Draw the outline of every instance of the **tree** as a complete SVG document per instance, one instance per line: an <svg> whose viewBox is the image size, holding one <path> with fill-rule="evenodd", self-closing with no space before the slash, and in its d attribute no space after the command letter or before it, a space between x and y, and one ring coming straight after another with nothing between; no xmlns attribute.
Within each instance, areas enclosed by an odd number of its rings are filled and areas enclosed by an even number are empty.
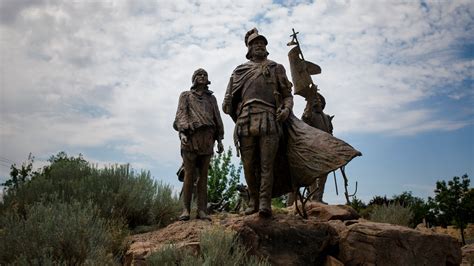
<svg viewBox="0 0 474 266"><path fill-rule="evenodd" d="M231 147L229 147L227 151L215 156L211 159L208 181L208 202L213 203L219 203L218 208L226 204L228 205L224 209L228 211L236 204L236 187L240 180L240 177L242 166L237 167L231 163L232 153Z"/></svg>
<svg viewBox="0 0 474 266"><path fill-rule="evenodd" d="M382 196L375 196L370 200L368 204L369 206L376 205L388 205L393 202L390 199L389 200L385 194L382 198Z"/></svg>
<svg viewBox="0 0 474 266"><path fill-rule="evenodd" d="M10 170L11 168L10 175L10 179L1 184L0 185L5 186L7 190L16 190L20 186L32 178L37 173L33 171L34 156L30 153L26 162L23 163L19 169L16 165L16 164L11 165Z"/></svg>
<svg viewBox="0 0 474 266"><path fill-rule="evenodd" d="M456 176L450 181L447 183L443 180L436 183L435 195L434 199L430 198L429 199L434 205L438 220L439 221L449 224L453 224L460 229L463 246L465 245L464 230L468 222L473 220L474 193L472 188L469 188L470 180L466 174L460 178Z"/></svg>
<svg viewBox="0 0 474 266"><path fill-rule="evenodd" d="M355 196L351 199L350 206L360 214L363 210L367 208L367 206L363 201L359 199Z"/></svg>

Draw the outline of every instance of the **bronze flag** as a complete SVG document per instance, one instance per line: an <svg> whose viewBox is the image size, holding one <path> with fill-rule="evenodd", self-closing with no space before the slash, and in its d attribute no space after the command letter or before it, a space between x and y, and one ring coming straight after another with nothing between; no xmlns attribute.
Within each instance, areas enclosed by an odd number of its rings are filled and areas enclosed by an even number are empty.
<svg viewBox="0 0 474 266"><path fill-rule="evenodd" d="M321 70L320 66L311 62L304 60L301 50L297 42L292 42L289 44L296 44L296 46L291 49L288 54L290 66L290 70L294 87L295 94L300 95L307 99L310 96L311 90L314 85L311 75L321 74Z"/></svg>

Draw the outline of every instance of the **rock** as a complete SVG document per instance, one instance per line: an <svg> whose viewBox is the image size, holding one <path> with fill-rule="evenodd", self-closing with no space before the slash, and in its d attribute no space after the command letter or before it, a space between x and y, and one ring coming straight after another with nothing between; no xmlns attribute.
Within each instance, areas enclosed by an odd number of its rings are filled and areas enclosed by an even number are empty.
<svg viewBox="0 0 474 266"><path fill-rule="evenodd" d="M331 256L326 256L326 258L323 264L323 266L344 266L344 264L342 262Z"/></svg>
<svg viewBox="0 0 474 266"><path fill-rule="evenodd" d="M229 227L238 232L242 241L250 251L251 254L266 258L273 265L321 265L327 254L335 253L337 249L337 243L338 239L336 230L326 223L319 222L314 219L304 220L297 216L279 214L275 215L270 219L262 219L256 214L235 221L235 222Z"/></svg>
<svg viewBox="0 0 474 266"><path fill-rule="evenodd" d="M421 228L417 230L395 225L371 222L363 219L354 218L351 210L344 207L311 203L307 206L313 215L318 213L318 217L311 217L305 220L298 216L279 212L275 212L272 218L267 219L261 218L256 214L248 216L242 216L233 214L212 216L212 222L192 219L186 222L176 222L166 227L156 231L138 235L134 235L129 238L130 247L126 253L125 265L141 265L146 264L146 258L153 252L158 250L171 243L178 248L190 249L195 255L200 252L199 236L202 232L215 227L237 231L242 243L249 249L249 254L267 258L274 265L434 265L457 265L461 263L461 249L456 239L452 237ZM463 248L465 260L469 261L473 253L472 246Z"/></svg>
<svg viewBox="0 0 474 266"><path fill-rule="evenodd" d="M125 255L125 265L139 265L147 259L145 258L152 253L159 250L170 243L175 244L177 248L185 248L189 249L194 253L199 252L199 234L214 225L211 222L202 220L193 220L195 219L185 222L179 221L159 230L143 234L133 235L127 240L131 243Z"/></svg>
<svg viewBox="0 0 474 266"><path fill-rule="evenodd" d="M434 233L435 231L435 230L431 228L427 228L425 224L423 223L421 223L417 225L415 229L426 233Z"/></svg>
<svg viewBox="0 0 474 266"><path fill-rule="evenodd" d="M341 232L340 236L339 251L338 259L342 261L345 265L458 265L461 261L461 252L457 240L449 236L440 234L423 232L405 227L390 224L362 221L347 226L347 230Z"/></svg>
<svg viewBox="0 0 474 266"><path fill-rule="evenodd" d="M468 244L470 245L466 245L461 248L462 254L462 261L461 265L466 265L466 266L470 265L474 265L474 244Z"/></svg>
<svg viewBox="0 0 474 266"><path fill-rule="evenodd" d="M196 220L185 222L177 222L157 231L134 236L130 239L132 243L126 254L125 265L133 265L143 263L151 253L160 249L168 243L173 243L178 247L188 247L195 251L199 252L199 233L214 226L233 229L238 233L242 243L248 248L250 254L266 258L274 265L293 265L322 264L328 254L337 254L338 233L333 227L326 223L319 222L315 219L304 220L298 216L283 214L276 214L270 219L259 218L258 214L248 216L228 216L220 220L213 216L213 223Z"/></svg>
<svg viewBox="0 0 474 266"><path fill-rule="evenodd" d="M328 205L318 202L306 202L305 206L308 217L313 217L319 221L342 220L342 221L349 220L357 219L360 217L356 211L352 207L345 205ZM296 213L295 205L288 207L293 213ZM301 207L300 203L298 206Z"/></svg>

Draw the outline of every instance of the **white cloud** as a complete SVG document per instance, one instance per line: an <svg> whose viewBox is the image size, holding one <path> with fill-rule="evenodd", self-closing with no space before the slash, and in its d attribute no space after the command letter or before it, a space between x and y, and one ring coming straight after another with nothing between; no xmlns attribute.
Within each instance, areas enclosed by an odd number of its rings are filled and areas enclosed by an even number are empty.
<svg viewBox="0 0 474 266"><path fill-rule="evenodd" d="M463 80L472 78L473 60L458 57L457 43L472 36L472 5L467 1L429 3L388 1L317 1L313 3L289 1L283 6L266 1L204 1L174 1L78 2L2 1L0 26L1 82L1 151L14 160L23 160L30 151L34 154L47 154L69 148L79 149L117 143L115 149L131 156L142 155L165 164L179 159L178 140L171 126L180 92L189 88L191 73L199 67L207 68L217 100L222 101L228 78L235 67L245 61L246 48L242 39L246 31L255 26L269 39L270 58L285 65L289 76L286 44L292 27L301 32L299 36L306 59L322 65L323 73L313 78L328 101L327 112L336 115L335 125L337 133L362 132L378 132L394 134L414 134L425 131L457 129L473 121L464 119L453 121L448 117L440 117L436 107L416 105L434 95L447 95L454 99L468 98L472 104L473 93L460 88ZM232 124L227 116L223 115L226 127L226 146L232 144ZM305 102L297 95L295 113L301 114Z"/></svg>

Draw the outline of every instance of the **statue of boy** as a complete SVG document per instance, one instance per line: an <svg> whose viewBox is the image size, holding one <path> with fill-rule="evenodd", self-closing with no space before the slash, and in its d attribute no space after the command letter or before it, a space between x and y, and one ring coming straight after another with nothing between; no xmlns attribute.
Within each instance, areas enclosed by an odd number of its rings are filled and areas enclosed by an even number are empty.
<svg viewBox="0 0 474 266"><path fill-rule="evenodd" d="M273 61L267 59L268 53L266 49L267 39L254 28L246 33L245 43L248 48L246 56L250 61L240 65L234 70L229 81L223 104L223 111L231 116L235 123L234 141L241 154L245 177L248 187L250 199L249 206L245 211L246 216L257 212L263 217L268 217L272 216L271 207L272 190L274 178L273 170L280 139L283 133L282 122L288 118L293 106L293 100L291 92L292 85L287 78L285 70L283 66Z"/></svg>
<svg viewBox="0 0 474 266"><path fill-rule="evenodd" d="M332 135L333 133L333 127L332 122L333 116L326 115L323 111L326 105L325 98L321 94L317 92L317 88L314 87L310 96L307 100L307 104L305 108L304 112L302 116L302 120L307 124L315 128L319 129ZM322 200L324 192L325 185L327 178L328 174L323 174L316 179L309 187L309 191L312 193L311 200L313 201L320 202L324 204L328 204ZM291 191L288 195L287 207L293 205L296 197L295 193Z"/></svg>
<svg viewBox="0 0 474 266"><path fill-rule="evenodd" d="M190 90L182 92L179 99L178 107L173 127L179 132L179 136L181 143L181 155L183 159L184 169L183 196L183 211L178 220L186 221L190 219L190 214L193 186L196 182L197 200L197 219L211 220L207 212L207 183L209 163L212 155L215 141L217 140L218 144L218 153L222 153L224 149L222 142L224 134L223 123L221 119L216 99L212 92L208 88L209 82L207 72L201 68L195 71L192 76L192 85Z"/></svg>
<svg viewBox="0 0 474 266"><path fill-rule="evenodd" d="M333 135L333 127L332 122L333 116L326 115L323 111L326 105L325 98L315 90L313 92L313 96L307 101L307 105L304 112L302 116L302 120L311 126L319 129ZM313 201L320 202L326 204L323 200L324 189L328 174L325 174L316 179L316 180L310 187L310 191L313 192L311 199Z"/></svg>

